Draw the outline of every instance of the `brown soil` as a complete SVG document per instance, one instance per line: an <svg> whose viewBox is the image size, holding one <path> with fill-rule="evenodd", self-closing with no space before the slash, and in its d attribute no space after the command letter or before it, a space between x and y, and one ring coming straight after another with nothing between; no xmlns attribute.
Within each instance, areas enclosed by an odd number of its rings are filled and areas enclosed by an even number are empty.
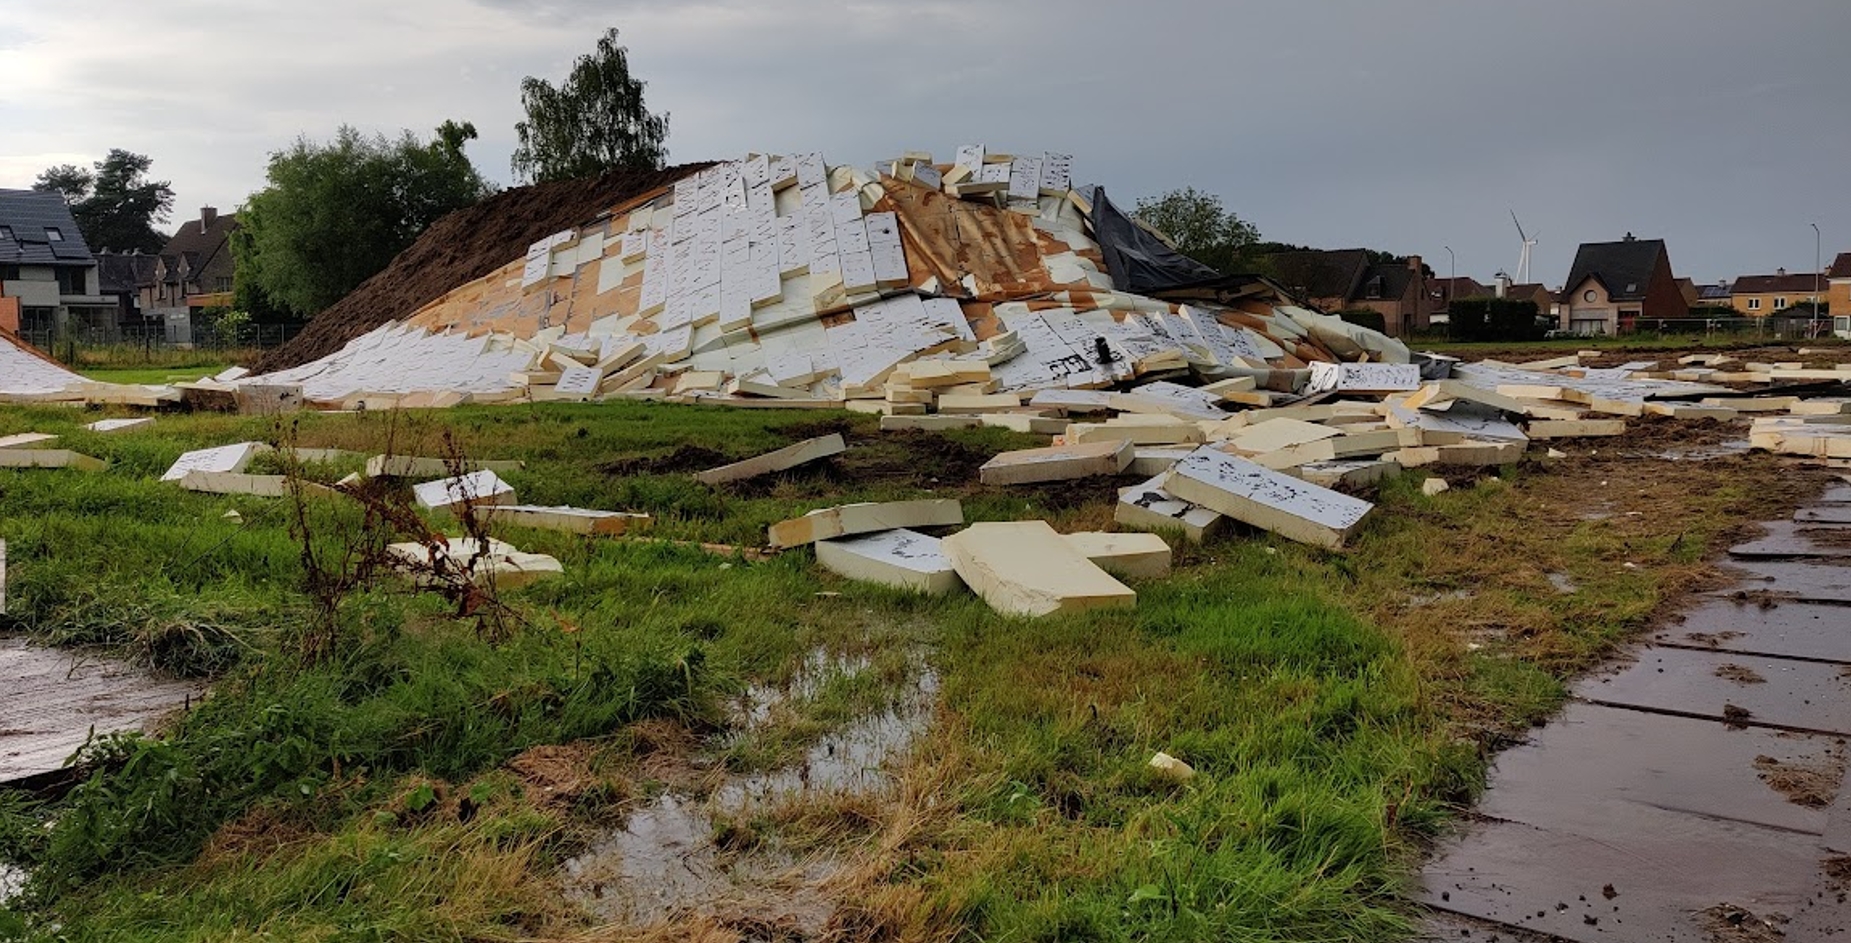
<svg viewBox="0 0 1851 943"><path fill-rule="evenodd" d="M1741 684L1759 684L1766 683L1766 679L1761 674L1746 666L1731 663L1718 666L1714 672L1715 676Z"/></svg>
<svg viewBox="0 0 1851 943"><path fill-rule="evenodd" d="M514 757L507 765L536 793L539 802L561 802L571 800L598 782L598 777L592 769L593 748L584 743L545 745L532 748Z"/></svg>
<svg viewBox="0 0 1851 943"><path fill-rule="evenodd" d="M1669 417L1648 415L1626 419L1626 431L1622 436L1610 437L1606 441L1635 450L1675 453L1703 447L1714 447L1747 439L1749 426L1746 420L1723 421L1711 419L1697 420L1682 420ZM1599 449L1599 440L1572 440Z"/></svg>
<svg viewBox="0 0 1851 943"><path fill-rule="evenodd" d="M863 432L852 429L848 423L823 421L785 428L793 441L841 431L850 449L841 454L776 474L725 484L730 493L751 497L777 495L796 498L826 498L850 483L862 486L883 484L932 490L950 490L965 498L986 493L1004 493L1052 513L1095 507L1103 508L1108 519L1117 498L1117 489L1133 480L1106 476L999 488L980 484L979 468L995 455L993 450L974 447L948 436L926 431ZM725 464L725 458L711 464Z"/></svg>
<svg viewBox="0 0 1851 943"><path fill-rule="evenodd" d="M439 219L385 268L340 301L316 315L298 336L250 365L254 372L264 373L302 364L335 352L352 339L389 322L401 320L447 292L522 257L530 244L565 228L585 224L607 210L710 165L702 163L648 171L615 172L599 177L553 182L508 190Z"/></svg>
<svg viewBox="0 0 1851 943"><path fill-rule="evenodd" d="M1836 796L1845 771L1843 752L1828 750L1823 756L1808 757L1801 761L1784 762L1765 755L1755 757L1753 764L1759 772L1758 777L1771 788L1785 796L1790 803L1809 808L1823 808L1829 805Z"/></svg>
<svg viewBox="0 0 1851 943"><path fill-rule="evenodd" d="M622 477L644 474L665 474L692 473L728 464L732 459L717 451L698 446L682 445L666 456L650 457L631 457L598 465L599 472L615 477Z"/></svg>
<svg viewBox="0 0 1851 943"><path fill-rule="evenodd" d="M1721 904L1703 911L1700 916L1702 928L1712 943L1778 943L1786 938L1784 932L1773 924L1744 909L1727 904Z"/></svg>
<svg viewBox="0 0 1851 943"><path fill-rule="evenodd" d="M1744 633L1736 631L1726 631L1715 633L1688 633L1684 636L1687 641L1693 644L1703 645L1712 648L1718 648L1723 643L1743 636Z"/></svg>
<svg viewBox="0 0 1851 943"><path fill-rule="evenodd" d="M1809 526L1798 528L1797 533L1807 540L1822 547L1842 548L1851 546L1851 527L1838 527Z"/></svg>
<svg viewBox="0 0 1851 943"><path fill-rule="evenodd" d="M260 805L222 826L213 834L200 854L199 861L207 862L242 856L273 856L290 846L318 838L321 834L303 815L273 807Z"/></svg>
<svg viewBox="0 0 1851 943"><path fill-rule="evenodd" d="M1842 889L1851 889L1851 855L1824 859L1821 863L1822 869L1827 878L1831 880L1836 887Z"/></svg>

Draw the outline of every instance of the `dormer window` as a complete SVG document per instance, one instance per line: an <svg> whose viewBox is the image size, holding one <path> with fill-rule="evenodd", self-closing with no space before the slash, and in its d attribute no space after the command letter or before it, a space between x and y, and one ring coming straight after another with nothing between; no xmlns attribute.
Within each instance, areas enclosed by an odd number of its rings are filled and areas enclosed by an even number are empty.
<svg viewBox="0 0 1851 943"><path fill-rule="evenodd" d="M65 239L60 229L56 227L46 227L46 236L48 242L60 242Z"/></svg>

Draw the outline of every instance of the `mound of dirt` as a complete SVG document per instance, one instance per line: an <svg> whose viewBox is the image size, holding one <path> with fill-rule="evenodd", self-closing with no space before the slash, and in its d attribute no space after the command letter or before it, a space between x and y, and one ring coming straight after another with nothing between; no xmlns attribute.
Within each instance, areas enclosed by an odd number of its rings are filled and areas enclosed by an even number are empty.
<svg viewBox="0 0 1851 943"><path fill-rule="evenodd" d="M295 339L265 355L249 367L256 373L272 372L312 361L341 349L347 342L385 324L405 318L452 289L479 278L524 255L531 243L566 228L582 225L603 212L711 165L697 162L660 170L615 172L598 177L546 183L508 190L477 204L450 213L429 227L414 244L340 301L315 316Z"/></svg>

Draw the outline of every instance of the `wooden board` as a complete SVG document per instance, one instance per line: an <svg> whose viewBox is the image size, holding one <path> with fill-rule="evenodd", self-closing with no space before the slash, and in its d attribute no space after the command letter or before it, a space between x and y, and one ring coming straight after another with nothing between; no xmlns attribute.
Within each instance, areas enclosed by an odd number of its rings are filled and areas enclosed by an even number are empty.
<svg viewBox="0 0 1851 943"><path fill-rule="evenodd" d="M1114 576L1138 579L1150 579L1168 576L1171 570L1172 550L1162 537L1148 532L1095 532L1066 533L1062 538L1083 556Z"/></svg>
<svg viewBox="0 0 1851 943"><path fill-rule="evenodd" d="M964 584L943 554L940 539L908 529L900 528L868 534L820 541L815 544L817 563L826 569L852 580L863 581L935 595L953 591Z"/></svg>
<svg viewBox="0 0 1851 943"><path fill-rule="evenodd" d="M980 523L942 540L943 551L962 580L995 610L1006 615L1035 617L1107 607L1129 607L1135 603L1135 593L1085 557L1044 521Z"/></svg>
<svg viewBox="0 0 1851 943"><path fill-rule="evenodd" d="M980 468L980 481L987 485L1004 485L1075 479L1097 475L1115 475L1124 471L1130 463L1134 452L1133 443L1122 439L1097 443L1012 451L998 454Z"/></svg>
<svg viewBox="0 0 1851 943"><path fill-rule="evenodd" d="M841 453L846 450L846 443L839 432L805 440L783 448L738 462L697 473L694 478L704 484L714 485L747 479L784 470Z"/></svg>
<svg viewBox="0 0 1851 943"><path fill-rule="evenodd" d="M1221 530L1227 518L1217 512L1177 498L1162 487L1168 476L1167 471L1139 485L1121 489L1113 520L1122 525L1149 530L1177 530L1192 543L1201 543Z"/></svg>
<svg viewBox="0 0 1851 943"><path fill-rule="evenodd" d="M467 505L512 505L518 503L514 489L491 470L484 469L458 476L418 484L413 487L414 496L419 506L433 510L455 510Z"/></svg>
<svg viewBox="0 0 1851 943"><path fill-rule="evenodd" d="M1335 492L1263 467L1244 459L1204 446L1178 464L1166 480L1165 489L1183 499L1260 528L1307 544L1338 549L1374 506L1368 502Z"/></svg>
<svg viewBox="0 0 1851 943"><path fill-rule="evenodd" d="M190 472L196 471L241 473L256 455L269 451L269 446L256 442L245 442L218 447L186 452L161 476L161 481L178 481Z"/></svg>
<svg viewBox="0 0 1851 943"><path fill-rule="evenodd" d="M649 514L588 509L565 506L491 505L482 508L483 517L492 522L541 529L557 530L584 535L617 536L649 530L654 520Z"/></svg>
<svg viewBox="0 0 1851 943"><path fill-rule="evenodd" d="M963 522L961 504L955 499L921 499L908 501L852 504L814 510L801 517L782 521L769 527L769 544L775 548L789 548L827 539L893 529L956 525Z"/></svg>
<svg viewBox="0 0 1851 943"><path fill-rule="evenodd" d="M0 449L0 468L73 468L85 471L96 471L104 469L107 463L99 459L67 449L32 449Z"/></svg>

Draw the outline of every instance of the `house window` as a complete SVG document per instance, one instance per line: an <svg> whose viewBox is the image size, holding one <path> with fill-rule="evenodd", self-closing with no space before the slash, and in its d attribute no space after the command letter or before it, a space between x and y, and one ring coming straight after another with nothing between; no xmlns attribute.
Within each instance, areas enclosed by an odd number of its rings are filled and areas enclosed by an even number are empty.
<svg viewBox="0 0 1851 943"><path fill-rule="evenodd" d="M1774 310L1778 311L1784 309L1788 306L1786 298L1777 296L1774 300Z"/></svg>
<svg viewBox="0 0 1851 943"><path fill-rule="evenodd" d="M56 272L60 293L64 295L86 295L87 285L86 270L79 268L58 268Z"/></svg>
<svg viewBox="0 0 1851 943"><path fill-rule="evenodd" d="M63 234L59 228L55 227L46 227L46 235L48 242L59 242L64 240Z"/></svg>
<svg viewBox="0 0 1851 943"><path fill-rule="evenodd" d="M14 236L13 232L10 226L0 225L0 239L13 240Z"/></svg>
<svg viewBox="0 0 1851 943"><path fill-rule="evenodd" d="M1761 299L1757 298L1750 298L1747 302L1747 306L1748 310L1759 310L1761 307Z"/></svg>
<svg viewBox="0 0 1851 943"><path fill-rule="evenodd" d="M0 281L12 281L19 280L20 276L20 270L18 266L14 265L8 265L6 266L0 266Z"/></svg>
<svg viewBox="0 0 1851 943"><path fill-rule="evenodd" d="M1592 303L1596 300L1597 296L1596 290L1589 289L1583 292L1583 298L1584 302Z"/></svg>
<svg viewBox="0 0 1851 943"><path fill-rule="evenodd" d="M214 279L214 290L217 292L226 292L232 290L232 278L221 276Z"/></svg>

